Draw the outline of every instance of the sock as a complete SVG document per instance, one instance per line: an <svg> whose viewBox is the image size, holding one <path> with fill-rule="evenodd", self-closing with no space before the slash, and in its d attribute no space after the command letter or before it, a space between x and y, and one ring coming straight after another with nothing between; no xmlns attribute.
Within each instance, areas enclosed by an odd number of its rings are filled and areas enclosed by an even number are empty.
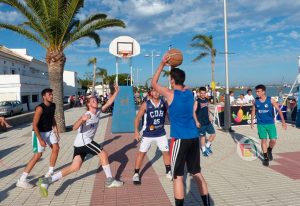
<svg viewBox="0 0 300 206"><path fill-rule="evenodd" d="M30 173L23 172L20 178L20 181L26 181L29 174Z"/></svg>
<svg viewBox="0 0 300 206"><path fill-rule="evenodd" d="M208 149L211 145L211 142L209 141L207 141L206 146Z"/></svg>
<svg viewBox="0 0 300 206"><path fill-rule="evenodd" d="M203 195L201 196L204 206L210 206L209 194L205 195Z"/></svg>
<svg viewBox="0 0 300 206"><path fill-rule="evenodd" d="M139 175L139 170L141 169L136 169L135 168L134 173L138 173Z"/></svg>
<svg viewBox="0 0 300 206"><path fill-rule="evenodd" d="M54 182L62 178L62 172L60 171L51 176L52 183L53 182Z"/></svg>
<svg viewBox="0 0 300 206"><path fill-rule="evenodd" d="M175 197L175 206L183 206L184 200L185 199L176 199Z"/></svg>
<svg viewBox="0 0 300 206"><path fill-rule="evenodd" d="M103 169L105 173L107 179L108 178L112 178L111 169L110 170L110 165L109 164L101 167L103 168Z"/></svg>
<svg viewBox="0 0 300 206"><path fill-rule="evenodd" d="M204 146L200 147L202 148L202 152L205 152L206 151L206 147Z"/></svg>
<svg viewBox="0 0 300 206"><path fill-rule="evenodd" d="M263 153L264 159L268 159L268 157L267 153Z"/></svg>
<svg viewBox="0 0 300 206"><path fill-rule="evenodd" d="M165 165L166 170L166 174L171 170L171 166L169 165Z"/></svg>
<svg viewBox="0 0 300 206"><path fill-rule="evenodd" d="M272 149L274 148L268 147L268 151L271 152L272 152Z"/></svg>
<svg viewBox="0 0 300 206"><path fill-rule="evenodd" d="M54 167L49 167L48 173L53 174L54 172Z"/></svg>

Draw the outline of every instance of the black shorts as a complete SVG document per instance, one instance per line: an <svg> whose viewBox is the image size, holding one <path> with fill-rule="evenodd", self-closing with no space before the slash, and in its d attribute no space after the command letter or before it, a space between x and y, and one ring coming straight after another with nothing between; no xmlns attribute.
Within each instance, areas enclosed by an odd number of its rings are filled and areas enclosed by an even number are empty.
<svg viewBox="0 0 300 206"><path fill-rule="evenodd" d="M187 166L187 171L193 175L201 172L200 161L199 137L192 139L174 139L174 142L172 146L171 163L172 169L172 173L175 180L177 176L184 176L184 171L185 163Z"/></svg>
<svg viewBox="0 0 300 206"><path fill-rule="evenodd" d="M93 141L92 142L86 145L79 147L74 147L74 151L73 160L75 156L80 155L80 156L83 162L85 158L85 157L87 154L98 155L103 150L103 146L100 145Z"/></svg>

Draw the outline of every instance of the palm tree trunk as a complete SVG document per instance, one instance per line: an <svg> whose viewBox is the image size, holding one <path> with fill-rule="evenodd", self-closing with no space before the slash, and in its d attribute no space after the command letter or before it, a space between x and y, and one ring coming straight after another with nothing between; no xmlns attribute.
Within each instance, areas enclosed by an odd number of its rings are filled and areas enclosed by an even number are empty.
<svg viewBox="0 0 300 206"><path fill-rule="evenodd" d="M212 55L212 62L211 60L212 68L212 82L215 82L214 73L215 59L214 55ZM213 95L213 99L215 105L216 103L216 96L215 85L212 89Z"/></svg>
<svg viewBox="0 0 300 206"><path fill-rule="evenodd" d="M53 89L53 98L54 102L56 105L55 117L57 125L59 132L65 132L65 122L63 106L63 74L66 58L63 52L59 51L47 51L46 57L46 61L48 66L49 78L50 87Z"/></svg>
<svg viewBox="0 0 300 206"><path fill-rule="evenodd" d="M93 76L93 86L92 84L93 91L92 92L94 96L95 93L95 88L96 74L96 63L94 63L94 67Z"/></svg>

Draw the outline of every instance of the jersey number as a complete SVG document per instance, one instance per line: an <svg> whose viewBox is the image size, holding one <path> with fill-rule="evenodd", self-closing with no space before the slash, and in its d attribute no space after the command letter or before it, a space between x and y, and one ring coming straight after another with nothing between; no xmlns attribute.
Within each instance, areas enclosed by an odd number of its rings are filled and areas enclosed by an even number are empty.
<svg viewBox="0 0 300 206"><path fill-rule="evenodd" d="M154 119L154 123L152 124L156 125L159 125L160 123L160 119Z"/></svg>

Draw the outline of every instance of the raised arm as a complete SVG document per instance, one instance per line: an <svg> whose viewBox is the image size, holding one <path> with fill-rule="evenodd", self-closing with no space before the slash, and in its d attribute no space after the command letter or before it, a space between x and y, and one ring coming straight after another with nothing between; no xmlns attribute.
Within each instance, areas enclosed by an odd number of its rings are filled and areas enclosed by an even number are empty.
<svg viewBox="0 0 300 206"><path fill-rule="evenodd" d="M114 101L116 97L119 92L119 87L116 85L114 86L115 90L114 94L109 99L106 103L106 104L102 106L102 112L106 111L105 110L111 106Z"/></svg>
<svg viewBox="0 0 300 206"><path fill-rule="evenodd" d="M138 112L134 121L134 128L135 130L134 137L138 142L140 139L140 137L138 127L139 127L139 123L144 114L145 114L146 110L146 102L144 102L141 106L140 110Z"/></svg>
<svg viewBox="0 0 300 206"><path fill-rule="evenodd" d="M172 90L171 90L168 88L164 87L158 83L159 78L161 73L163 69L166 64L166 60L165 56L164 56L155 73L152 80L151 84L154 89L163 96L165 97L169 105L170 105L173 100L174 95Z"/></svg>

